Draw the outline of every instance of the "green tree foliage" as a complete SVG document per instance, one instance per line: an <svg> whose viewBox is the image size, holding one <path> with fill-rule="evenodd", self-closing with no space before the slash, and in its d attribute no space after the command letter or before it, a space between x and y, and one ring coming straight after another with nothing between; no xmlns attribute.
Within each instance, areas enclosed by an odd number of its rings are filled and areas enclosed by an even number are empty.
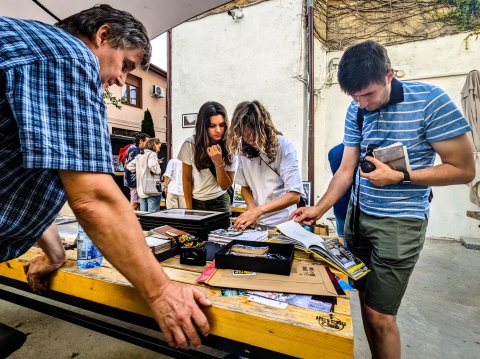
<svg viewBox="0 0 480 359"><path fill-rule="evenodd" d="M121 109L123 107L119 104L124 103L122 100L115 97L107 87L103 92L103 101L105 105L111 104L117 108L117 109Z"/></svg>
<svg viewBox="0 0 480 359"><path fill-rule="evenodd" d="M452 10L449 11L445 14L442 17L448 20L452 20L459 24L460 29L467 30L471 30L478 26L478 21L480 18L480 0L437 0L437 4L452 6Z"/></svg>
<svg viewBox="0 0 480 359"><path fill-rule="evenodd" d="M155 133L153 120L150 111L147 109L144 114L144 119L142 120L141 127L141 132L146 134L153 138L155 137Z"/></svg>

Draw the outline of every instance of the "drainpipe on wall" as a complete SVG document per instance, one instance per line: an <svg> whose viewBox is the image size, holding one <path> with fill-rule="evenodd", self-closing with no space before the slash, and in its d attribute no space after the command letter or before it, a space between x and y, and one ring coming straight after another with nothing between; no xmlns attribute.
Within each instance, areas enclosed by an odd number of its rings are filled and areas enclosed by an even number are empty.
<svg viewBox="0 0 480 359"><path fill-rule="evenodd" d="M172 70L172 44L171 46L172 40L172 30L167 31L167 82L168 90L167 88L166 111L167 116L166 121L166 131L167 153L167 161L172 158L172 123L171 98L172 80L171 76Z"/></svg>
<svg viewBox="0 0 480 359"><path fill-rule="evenodd" d="M310 203L314 204L314 168L315 161L314 152L315 145L314 142L314 17L313 0L307 0L307 26L308 70L308 97L309 95L308 104L308 134L307 155L308 181L311 182Z"/></svg>

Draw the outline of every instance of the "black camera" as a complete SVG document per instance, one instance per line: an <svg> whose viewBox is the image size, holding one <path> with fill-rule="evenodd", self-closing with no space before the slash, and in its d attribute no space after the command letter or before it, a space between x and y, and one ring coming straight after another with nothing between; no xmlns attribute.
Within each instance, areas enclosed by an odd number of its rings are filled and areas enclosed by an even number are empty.
<svg viewBox="0 0 480 359"><path fill-rule="evenodd" d="M206 266L206 250L204 246L200 247L185 247L185 246L180 248L180 263L185 264L197 266Z"/></svg>
<svg viewBox="0 0 480 359"><path fill-rule="evenodd" d="M246 143L242 143L242 152L244 156L250 159L254 158L259 157L260 153L260 151L256 148Z"/></svg>
<svg viewBox="0 0 480 359"><path fill-rule="evenodd" d="M365 155L361 160L360 163L361 170L366 173L370 173L376 169L376 167L372 162L365 160L365 157L368 156L373 157L373 150L379 147L378 145L369 144L367 147Z"/></svg>

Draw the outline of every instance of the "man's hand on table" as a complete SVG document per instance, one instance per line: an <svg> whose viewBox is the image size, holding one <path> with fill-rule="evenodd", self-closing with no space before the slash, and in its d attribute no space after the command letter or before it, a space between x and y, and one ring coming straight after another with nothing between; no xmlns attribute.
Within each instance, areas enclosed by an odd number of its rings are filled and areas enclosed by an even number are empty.
<svg viewBox="0 0 480 359"><path fill-rule="evenodd" d="M27 276L27 280L32 289L36 292L46 291L49 286L48 275L52 272L61 267L66 262L66 255L62 240L58 232L56 223L52 223L37 241L37 245L44 251L44 254L35 257L24 265L24 271Z"/></svg>
<svg viewBox="0 0 480 359"><path fill-rule="evenodd" d="M151 309L168 344L173 347L178 347L182 349L188 349L191 345L198 348L201 344L201 340L198 334L197 329L204 337L209 333L210 327L206 316L198 306L210 306L211 302L207 298L206 294L201 290L192 286L171 282L162 290L162 294L149 303Z"/></svg>
<svg viewBox="0 0 480 359"><path fill-rule="evenodd" d="M33 259L28 262L24 264L24 271L27 277L27 280L32 290L39 293L48 290L49 284L48 275L63 265L64 261L56 263L51 263L48 259L45 254L43 254L33 258Z"/></svg>

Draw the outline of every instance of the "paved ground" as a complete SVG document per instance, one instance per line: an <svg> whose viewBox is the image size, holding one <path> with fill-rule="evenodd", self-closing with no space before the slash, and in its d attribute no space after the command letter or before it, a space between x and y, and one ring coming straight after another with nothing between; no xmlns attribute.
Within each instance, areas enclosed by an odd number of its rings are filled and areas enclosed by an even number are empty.
<svg viewBox="0 0 480 359"><path fill-rule="evenodd" d="M402 339L402 352L404 358L428 358L443 359L478 358L480 351L480 283L479 279L480 267L480 251L467 249L457 242L434 240L427 240L423 252L411 279L398 318ZM153 358L167 358L153 352L88 330L10 303L0 300L0 315L4 323L14 326L29 334L26 344L9 358L13 359L86 358L92 359ZM370 358L368 346L363 332L356 295L352 300L352 313L355 331L355 358Z"/></svg>

